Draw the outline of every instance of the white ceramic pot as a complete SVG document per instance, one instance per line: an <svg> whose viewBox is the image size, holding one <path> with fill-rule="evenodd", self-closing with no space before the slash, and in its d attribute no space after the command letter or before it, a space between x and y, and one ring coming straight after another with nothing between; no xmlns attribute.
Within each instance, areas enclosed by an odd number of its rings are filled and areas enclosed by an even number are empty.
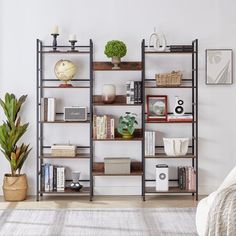
<svg viewBox="0 0 236 236"><path fill-rule="evenodd" d="M102 99L103 103L109 103L109 104L114 102L116 97L116 89L115 85L109 84L105 84L104 86L103 84L102 93Z"/></svg>
<svg viewBox="0 0 236 236"><path fill-rule="evenodd" d="M189 142L189 138L163 138L164 144L164 150L167 156L183 156L187 154Z"/></svg>

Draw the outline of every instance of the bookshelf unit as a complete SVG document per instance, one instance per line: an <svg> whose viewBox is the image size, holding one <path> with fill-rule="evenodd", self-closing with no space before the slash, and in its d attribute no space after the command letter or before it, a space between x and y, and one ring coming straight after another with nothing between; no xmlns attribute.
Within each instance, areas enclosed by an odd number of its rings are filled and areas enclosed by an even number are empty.
<svg viewBox="0 0 236 236"><path fill-rule="evenodd" d="M125 72L139 71L138 72L142 73L142 61L136 61L122 62L119 64L120 68L119 70L112 70L113 64L110 62L105 62L101 61L97 62L95 61L93 64L93 69L94 73L103 72L104 74L107 70L114 73ZM131 173L127 175L121 174L105 174L104 169L104 162L95 162L93 157L93 181L96 176L139 176L143 179L142 160L142 153L140 161L131 161ZM144 102L136 104L126 104L126 95L116 95L115 103L109 104L105 104L103 103L100 95L93 95L93 107L97 109L102 106L111 107L118 107L116 106L122 107L127 110L128 107L140 107L142 113L144 109ZM125 139L118 133L115 128L115 139L99 139L93 138L94 146L96 142L123 142L127 143L134 142L139 142L143 149L143 143L144 142L143 135L143 127L142 125L144 121L142 119L141 125L141 129L136 129L134 133L134 137L131 139ZM142 76L140 75L140 79L143 86L144 82L142 79ZM94 81L96 80L96 76L94 76ZM93 197L93 192L92 195Z"/></svg>
<svg viewBox="0 0 236 236"><path fill-rule="evenodd" d="M145 156L145 153L143 153L143 176L144 176L142 185L143 187L143 199L144 201L147 194L176 193L183 193L195 195L197 201L198 199L198 41L197 39L192 42L191 46L194 49L190 52L184 52L150 51L145 44L145 40L142 41L142 80L146 82L144 82L145 86L143 86L143 102L147 94L146 89L156 89L155 94L158 95L158 91L165 89L178 89L179 91L189 89L191 92L192 101L191 99L191 107L192 111L185 114L190 114L194 117L192 121L147 121L145 109L143 111L143 118L144 122L143 127L146 127L147 124L160 125L175 125L182 124L191 125L191 142L189 146L189 151L185 156L171 157L163 153L164 145L155 145L155 156ZM151 182L155 182L155 179L147 179L145 170L146 166L146 162L153 159L158 161L162 159L167 160L175 160L175 164L184 159L189 159L191 162L191 166L195 169L196 173L196 190L183 190L178 187L170 187L168 191L161 192L157 191L155 187L145 186ZM191 63L191 78L182 80L184 84L178 87L173 86L159 87L152 84L155 83L155 79L150 79L146 78L146 73L145 68L147 64L146 55L150 54L154 57L160 57L161 55L165 55L170 57L178 54L182 56L190 57ZM178 182L178 179L169 179L169 182ZM143 134L144 140L146 136Z"/></svg>
<svg viewBox="0 0 236 236"><path fill-rule="evenodd" d="M90 38L88 45L79 45L74 47L79 51L71 51L70 45L61 45L57 46L57 51L53 51L53 46L44 45L41 40L37 39L36 46L36 65L37 69L36 76L37 80L36 91L36 118L37 126L36 133L37 137L36 154L36 187L37 201L40 201L40 196L47 195L85 195L91 198L92 192L92 186L91 182L92 178L92 158L93 154L92 139L92 119L91 119L93 112L91 104L92 104L93 92L93 75L92 71L93 61L93 43ZM57 90L59 95L61 91L70 90L71 93L75 93L82 89L88 90L89 94L89 102L90 106L88 112L88 120L80 122L70 122L59 119L52 122L42 120L41 113L42 106L41 101L44 96L46 90L51 90L49 89ZM42 184L41 180L42 176L42 165L45 160L57 160L59 165L61 160L66 160L70 161L78 162L81 160L87 160L89 163L89 179L80 180L80 182L84 182L88 183L89 187L83 187L80 192L75 191L67 187L66 186L65 191L51 191L47 192L42 189ZM85 146L77 146L78 149L87 150L87 153L78 154L74 157L56 156L52 156L45 151L52 147L46 143L44 139L45 124L47 124L47 130L52 125L58 126L63 125L68 126L72 124L77 125L84 124L88 124L89 140L89 144ZM46 66L44 62L47 55L73 55L77 57L84 56L88 57L89 78L83 79L74 79L72 80L78 84L82 84L86 83L86 85L78 85L66 88L58 87L59 80L55 78L45 78L45 68ZM56 113L57 117L63 115L63 113ZM71 182L71 180L66 180L66 182Z"/></svg>

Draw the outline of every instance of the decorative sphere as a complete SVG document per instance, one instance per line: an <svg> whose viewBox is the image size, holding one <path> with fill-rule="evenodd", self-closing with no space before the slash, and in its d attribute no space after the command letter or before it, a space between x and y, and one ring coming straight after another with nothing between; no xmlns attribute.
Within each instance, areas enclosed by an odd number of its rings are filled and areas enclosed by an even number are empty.
<svg viewBox="0 0 236 236"><path fill-rule="evenodd" d="M76 65L72 62L68 60L60 60L55 64L54 71L56 76L59 80L67 82L68 81L72 80L75 75L77 71Z"/></svg>

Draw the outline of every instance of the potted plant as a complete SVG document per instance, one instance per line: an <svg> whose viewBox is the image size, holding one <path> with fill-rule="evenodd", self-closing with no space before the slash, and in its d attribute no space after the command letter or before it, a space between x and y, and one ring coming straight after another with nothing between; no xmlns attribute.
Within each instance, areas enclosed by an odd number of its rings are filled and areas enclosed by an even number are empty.
<svg viewBox="0 0 236 236"><path fill-rule="evenodd" d="M4 102L1 98L0 100L0 104L4 111L5 115L7 119L0 127L0 142L1 150L5 157L9 162L11 169L11 174L5 174L3 182L3 191L5 200L10 201L18 201L25 200L27 195L27 189L28 187L27 182L27 178L26 174L21 174L21 169L24 163L27 158L30 151L29 146L24 144L18 145L19 139L23 136L27 129L29 124L22 124L19 116L19 112L23 103L26 101L27 95L22 96L18 99L12 94L6 93Z"/></svg>
<svg viewBox="0 0 236 236"><path fill-rule="evenodd" d="M108 41L106 45L105 46L105 52L104 50L105 55L109 58L112 58L112 62L114 65L115 66L111 69L120 69L119 64L121 60L120 59L126 55L127 51L126 44L125 46L124 42L117 40L111 40L113 41Z"/></svg>
<svg viewBox="0 0 236 236"><path fill-rule="evenodd" d="M138 123L136 119L136 115L137 116L135 113L127 112L124 114L126 115L120 116L118 126L118 133L120 133L124 139L131 139L135 130L135 128Z"/></svg>

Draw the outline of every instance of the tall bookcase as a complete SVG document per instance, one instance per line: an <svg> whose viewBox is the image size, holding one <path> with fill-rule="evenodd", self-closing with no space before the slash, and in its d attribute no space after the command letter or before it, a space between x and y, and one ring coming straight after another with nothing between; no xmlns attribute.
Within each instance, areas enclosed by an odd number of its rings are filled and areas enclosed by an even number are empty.
<svg viewBox="0 0 236 236"><path fill-rule="evenodd" d="M141 73L142 72L142 65L141 61L123 62L119 65L121 69L117 70L112 70L113 64L110 62L99 62L97 61L93 63L93 69L94 73L103 72L109 71L113 73L127 72L131 73L137 71ZM98 176L139 176L143 179L142 160L142 153L140 161L131 161L131 172L129 175L121 174L105 174L104 167L104 162L97 162L93 161L93 181ZM114 103L110 104L104 104L100 95L94 95L93 103L93 107L98 109L102 106L107 106L115 108L116 107L122 107L127 109L134 106L139 107L143 112L144 106L143 99L141 103L135 104L126 104L126 95L117 95ZM141 129L136 130L132 139L123 139L121 135L115 130L115 139L99 139L93 138L94 146L96 142L123 142L127 143L134 142L138 142L143 143L143 126L142 128L143 121L141 116L142 123L141 121ZM139 77L143 85L142 75L140 74ZM129 147L130 146L126 145L127 151L128 154ZM96 80L96 76L94 76L94 81ZM95 155L92 159L95 160ZM142 150L144 147L142 144ZM119 153L116 154L119 156ZM117 119L120 117L116 117ZM105 155L105 149L104 152ZM113 114L108 114L111 115ZM142 152L143 154L143 149Z"/></svg>
<svg viewBox="0 0 236 236"><path fill-rule="evenodd" d="M146 118L147 113L143 109L143 119L145 122L143 125L144 128L149 123L153 123L153 125L177 125L182 124L191 125L191 141L189 146L187 155L183 156L175 157L170 157L164 154L163 150L164 146L159 144L155 146L156 152L154 156L146 156L143 152L143 166L144 176L142 185L143 187L143 197L144 201L147 194L159 194L163 193L168 194L172 193L177 194L182 193L188 194L188 193L196 196L196 200L198 200L198 40L196 39L191 43L193 50L190 52L182 52L160 51L149 50L145 44L145 40L142 41L142 80L145 81L145 86L143 86L143 98L144 100L147 94L147 89L156 89L155 95L164 95L159 92L163 89L178 89L181 97L181 91L185 91L189 89L191 92L191 111L188 112L188 114L192 114L194 120L190 121L152 121L148 121ZM150 187L146 186L148 182L154 182L156 179L147 179L145 170L146 164L150 159L154 159L158 165L158 161L170 159L175 160L175 163L181 165L181 159L189 159L193 168L195 169L196 173L196 190L182 190L178 187L170 187L169 191L163 192L156 191L155 187ZM182 56L189 56L191 61L191 78L183 78L183 84L179 87L172 86L164 87L159 87L155 85L150 85L150 82L155 82L155 79L151 78L146 78L146 71L145 69L148 62L147 62L146 58L148 54L150 54L160 59L160 55L165 55L171 57L178 54ZM178 179L169 179L170 182L178 182ZM171 112L167 113L171 115Z"/></svg>
<svg viewBox="0 0 236 236"><path fill-rule="evenodd" d="M36 46L36 65L37 69L36 76L37 80L36 91L36 122L37 126L36 133L37 137L36 152L36 188L37 200L39 202L40 196L47 195L83 195L92 196L92 158L93 154L92 139L92 118L93 111L92 107L93 91L93 74L92 70L93 64L93 43L91 38L88 45L83 45L75 46L76 51L71 51L70 45L62 45L58 46L56 51L53 50L53 46L43 44L41 40L37 39ZM90 106L88 112L88 120L80 122L66 122L62 119L57 119L53 122L43 121L41 115L42 106L41 102L45 95L45 90L51 90L53 89L57 89L59 94L63 90L69 90L72 94L77 92L82 89L88 90L89 94L89 102ZM84 187L81 192L74 191L69 188L65 188L65 191L61 192L54 191L46 192L42 189L42 164L47 160L57 160L59 165L61 159L71 161L78 162L81 160L86 160L89 162L90 178L86 180L80 180L88 183L88 187ZM50 126L60 126L64 125L68 126L73 124L74 125L88 124L89 141L88 145L82 146L77 146L78 149L88 150L83 154L78 154L72 158L62 156L58 157L51 156L48 151L51 147L51 144L45 142L44 132L46 128L50 130ZM54 75L52 79L45 76L45 57L51 55L58 56L57 60L62 59L59 57L64 56L73 55L78 59L82 56L87 56L88 58L89 78L73 79L78 85L68 88L57 87L59 82ZM63 115L63 113L55 113L59 116ZM46 123L48 127L45 127Z"/></svg>

